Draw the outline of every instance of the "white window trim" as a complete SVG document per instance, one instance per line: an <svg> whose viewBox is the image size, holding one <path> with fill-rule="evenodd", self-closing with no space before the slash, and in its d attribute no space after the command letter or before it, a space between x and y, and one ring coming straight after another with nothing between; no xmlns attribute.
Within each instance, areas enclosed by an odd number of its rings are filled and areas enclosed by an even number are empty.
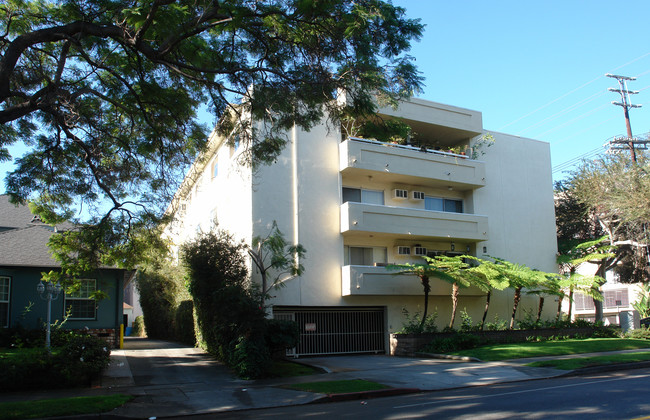
<svg viewBox="0 0 650 420"><path fill-rule="evenodd" d="M74 317L70 316L69 320L97 320L97 307L96 300L92 298L86 297L76 297L70 295L66 292L65 296L64 311L67 313L69 306L67 301L91 301L95 302L94 316L92 318L88 318ZM94 288L93 292L97 290L97 279L77 279L81 282L86 281L94 281Z"/></svg>
<svg viewBox="0 0 650 420"><path fill-rule="evenodd" d="M10 323L10 311L11 289L11 277L7 276L0 276L0 279L6 279L8 282L8 288L7 299L5 300L0 299L0 303L6 303L7 305L7 311L6 315L7 323L6 325L0 325L0 328L5 328L9 327Z"/></svg>

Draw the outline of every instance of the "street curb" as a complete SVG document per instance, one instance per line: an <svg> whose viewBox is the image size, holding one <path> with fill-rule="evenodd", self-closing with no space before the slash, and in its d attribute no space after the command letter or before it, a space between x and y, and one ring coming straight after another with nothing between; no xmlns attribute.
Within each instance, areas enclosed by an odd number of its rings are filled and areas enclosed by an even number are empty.
<svg viewBox="0 0 650 420"><path fill-rule="evenodd" d="M608 372L622 370L628 370L646 368L650 368L650 361L645 361L641 362L619 363L615 364L587 367L581 368L570 371L564 374L560 375L561 377L578 376L595 373Z"/></svg>
<svg viewBox="0 0 650 420"><path fill-rule="evenodd" d="M388 389L368 391L334 394L329 394L323 397L316 399L310 403L338 402L364 399L368 399L409 394L423 392L420 388L390 388Z"/></svg>

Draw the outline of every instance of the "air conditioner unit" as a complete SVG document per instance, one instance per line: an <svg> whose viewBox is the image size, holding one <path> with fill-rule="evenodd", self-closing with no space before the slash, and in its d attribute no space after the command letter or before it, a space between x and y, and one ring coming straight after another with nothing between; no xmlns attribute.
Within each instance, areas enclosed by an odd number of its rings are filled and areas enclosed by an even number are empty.
<svg viewBox="0 0 650 420"><path fill-rule="evenodd" d="M414 246L412 249L413 256L414 255L419 256L423 256L427 255L427 248L419 246Z"/></svg>
<svg viewBox="0 0 650 420"><path fill-rule="evenodd" d="M398 199L407 199L408 197L408 190L404 189L394 189L393 192L393 198Z"/></svg>
<svg viewBox="0 0 650 420"><path fill-rule="evenodd" d="M406 255L411 255L411 248L407 246L398 246L397 249L397 255L403 255L408 256Z"/></svg>
<svg viewBox="0 0 650 420"><path fill-rule="evenodd" d="M421 191L412 191L412 199L415 200L424 200L425 197L425 193Z"/></svg>

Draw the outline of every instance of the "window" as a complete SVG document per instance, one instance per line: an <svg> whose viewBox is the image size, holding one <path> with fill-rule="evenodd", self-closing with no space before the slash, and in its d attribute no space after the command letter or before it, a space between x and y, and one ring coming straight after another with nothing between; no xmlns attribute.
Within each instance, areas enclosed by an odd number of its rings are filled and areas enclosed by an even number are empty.
<svg viewBox="0 0 650 420"><path fill-rule="evenodd" d="M617 289L615 290L607 290L603 292L603 307L606 308L627 307L629 304L628 289Z"/></svg>
<svg viewBox="0 0 650 420"><path fill-rule="evenodd" d="M91 297L96 290L96 279L81 279L79 290L70 293L66 293L66 300L65 304L66 312L70 311L70 319L75 320L92 320L96 319L96 301Z"/></svg>
<svg viewBox="0 0 650 420"><path fill-rule="evenodd" d="M439 211L450 212L462 213L463 211L462 200L454 199L450 199L435 197L431 197L427 196L425 199L425 210Z"/></svg>
<svg viewBox="0 0 650 420"><path fill-rule="evenodd" d="M350 202L358 202L362 203L384 205L384 194L383 190L370 190L354 188L343 187L342 192L343 203Z"/></svg>
<svg viewBox="0 0 650 420"><path fill-rule="evenodd" d="M592 298L581 293L575 293L574 295L575 309L580 311L585 310L595 310L594 302Z"/></svg>
<svg viewBox="0 0 650 420"><path fill-rule="evenodd" d="M370 266L376 263L386 263L387 259L387 248L383 247L365 247L345 246L344 249L345 254L344 259L344 265L353 265Z"/></svg>
<svg viewBox="0 0 650 420"><path fill-rule="evenodd" d="M9 310L10 288L10 277L6 277L2 276L0 279L0 327L4 328L9 326Z"/></svg>
<svg viewBox="0 0 650 420"><path fill-rule="evenodd" d="M212 165L212 177L213 179L217 177L218 175L218 163L216 159L215 160Z"/></svg>

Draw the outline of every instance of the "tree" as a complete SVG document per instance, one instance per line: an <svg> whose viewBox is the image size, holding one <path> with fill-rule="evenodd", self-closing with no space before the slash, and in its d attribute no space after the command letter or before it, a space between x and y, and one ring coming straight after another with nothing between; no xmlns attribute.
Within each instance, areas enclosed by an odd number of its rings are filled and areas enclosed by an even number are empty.
<svg viewBox="0 0 650 420"><path fill-rule="evenodd" d="M284 286L283 280L280 278L285 275L298 276L303 273L304 268L300 262L306 252L305 248L300 244L292 245L288 245L275 220L269 233L266 237L255 236L252 242L252 246L248 248L248 253L251 257L252 261L259 271L262 279L260 298L260 305L263 307L268 295L269 291L273 288ZM269 278L272 272L275 272L274 276Z"/></svg>
<svg viewBox="0 0 650 420"><path fill-rule="evenodd" d="M598 268L597 273L602 271L603 262L610 261L616 257L612 247L608 246L608 236L604 236L595 240L586 241L578 244L558 255L557 260L563 278L560 282L561 289L568 289L569 308L568 313L568 318L570 321L572 313L573 295L575 290L579 290L580 292L593 298L595 302L602 301L602 295L599 290L600 286L605 283L604 277L599 275L584 275L577 273L577 268L583 264L597 264ZM558 304L558 314L559 314L563 298L565 294L560 296Z"/></svg>
<svg viewBox="0 0 650 420"><path fill-rule="evenodd" d="M544 282L546 273L532 269L522 264L513 263L499 258L493 258L495 261L493 268L499 272L508 282L508 286L514 289L513 306L509 329L514 329L515 318L519 303L521 299L521 293L524 288L533 287Z"/></svg>
<svg viewBox="0 0 650 420"><path fill-rule="evenodd" d="M478 264L468 269L470 271L481 280L477 281L480 285L479 287L486 292L486 303L480 326L480 330L484 329L493 289L502 290L508 287L509 283L507 279L501 271L494 267L494 262L488 260L466 255L464 257Z"/></svg>
<svg viewBox="0 0 650 420"><path fill-rule="evenodd" d="M405 17L405 10L382 0L341 1L279 0L241 1L173 0L102 0L41 2L34 0L5 0L0 9L0 160L10 159L8 146L21 141L28 149L6 181L7 192L17 201L40 197L39 208L46 218L74 219L79 229L57 243L73 262L96 266L107 261L128 265L140 254L136 232L146 232L158 224L185 171L207 144L207 132L197 113L203 105L215 118L218 133L242 141L249 164L273 163L286 142L286 130L294 125L307 130L326 116L335 123L347 118L374 114L377 105L392 104L420 89L422 81L408 53L411 41L419 39L424 25Z"/></svg>
<svg viewBox="0 0 650 420"><path fill-rule="evenodd" d="M430 278L434 277L448 281L453 283L453 278L447 274L444 270L439 267L435 260L424 257L426 262L424 263L416 263L392 264L387 266L387 270L400 270L394 275L416 275L419 279L422 285L424 294L424 308L421 321L419 327L422 330L427 319L429 295L431 290Z"/></svg>

